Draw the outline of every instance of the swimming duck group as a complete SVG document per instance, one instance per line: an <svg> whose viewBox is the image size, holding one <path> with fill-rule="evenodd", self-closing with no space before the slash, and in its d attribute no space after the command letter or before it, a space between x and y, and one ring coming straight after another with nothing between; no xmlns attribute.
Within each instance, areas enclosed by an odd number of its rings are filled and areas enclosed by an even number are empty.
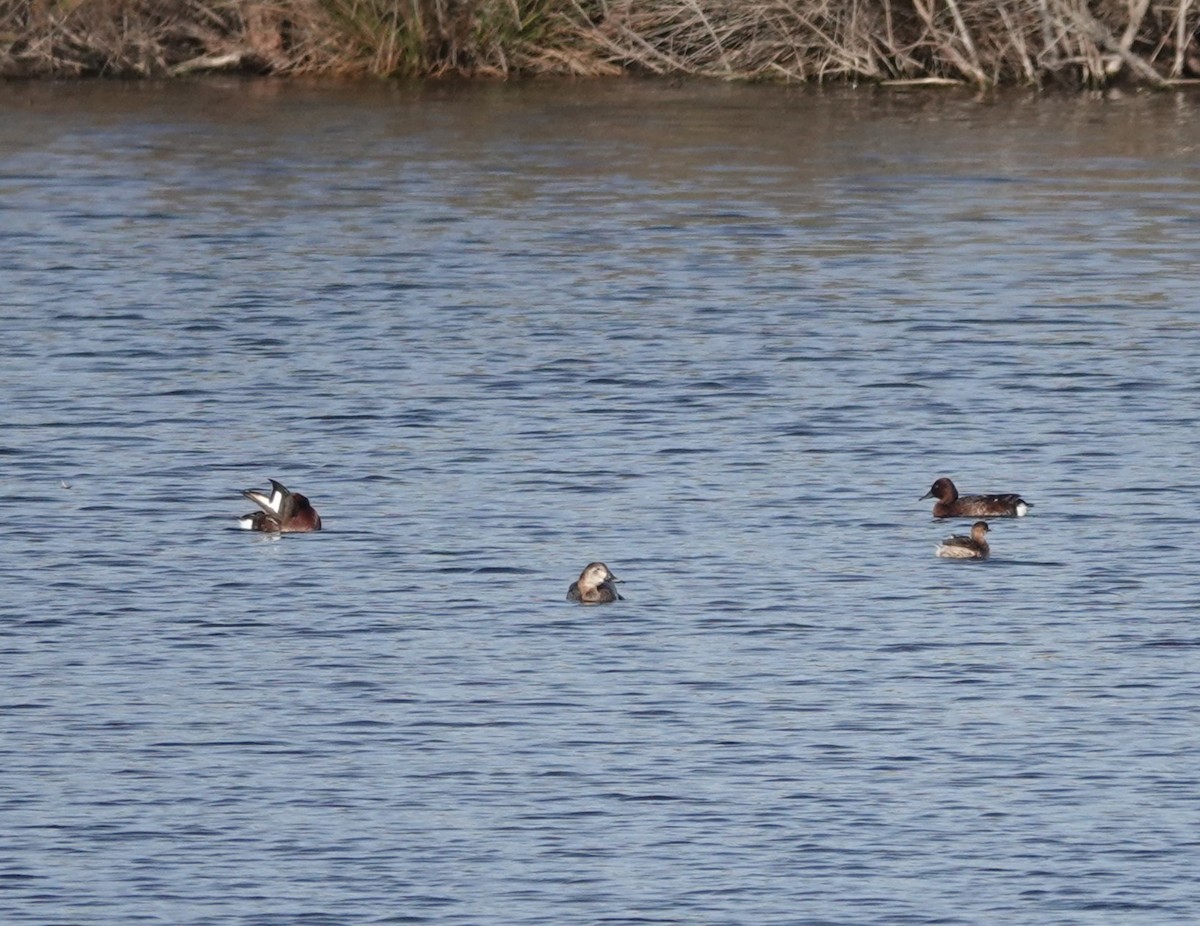
<svg viewBox="0 0 1200 926"><path fill-rule="evenodd" d="M932 512L935 518L967 517L975 518L992 517L1024 517L1033 505L1014 493L969 495L960 496L952 480L945 476L936 480L922 499L937 498ZM986 559L991 551L985 535L991 530L985 520L977 520L972 526L970 535L955 535L945 539L935 548L938 557L957 559Z"/></svg>
<svg viewBox="0 0 1200 926"><path fill-rule="evenodd" d="M269 493L252 488L241 493L260 509L240 518L238 524L240 528L268 533L292 533L320 531L322 526L321 518L307 497L289 490L273 478ZM1015 493L960 496L952 480L941 476L921 499L937 498L933 511L934 518L971 517L1024 517L1032 505ZM615 588L619 580L602 561L588 564L568 589L567 600L587 604L607 603L624 599ZM938 557L957 559L986 559L991 551L985 535L991 530L985 520L976 520L969 535L953 535L936 546Z"/></svg>

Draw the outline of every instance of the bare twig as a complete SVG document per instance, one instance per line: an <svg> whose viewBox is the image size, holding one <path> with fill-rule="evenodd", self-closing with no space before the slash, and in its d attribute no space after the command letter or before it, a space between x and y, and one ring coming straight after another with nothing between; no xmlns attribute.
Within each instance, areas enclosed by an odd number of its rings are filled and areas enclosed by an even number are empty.
<svg viewBox="0 0 1200 926"><path fill-rule="evenodd" d="M1162 87L1166 85L1165 79L1160 75L1145 61L1126 47L1098 20L1085 7L1071 8L1071 14L1084 34L1091 38L1097 46L1111 53L1141 79L1154 86Z"/></svg>
<svg viewBox="0 0 1200 926"><path fill-rule="evenodd" d="M1171 73L1174 78L1180 78L1185 70L1187 50L1190 38L1187 28L1188 13L1192 0L1180 0L1176 13L1174 33L1175 49L1175 55Z"/></svg>

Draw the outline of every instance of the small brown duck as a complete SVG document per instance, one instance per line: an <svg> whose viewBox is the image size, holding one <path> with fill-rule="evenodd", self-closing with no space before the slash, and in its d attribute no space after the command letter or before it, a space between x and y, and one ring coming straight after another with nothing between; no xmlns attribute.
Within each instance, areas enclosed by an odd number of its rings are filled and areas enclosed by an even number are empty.
<svg viewBox="0 0 1200 926"><path fill-rule="evenodd" d="M622 581L613 575L607 566L601 562L594 562L587 565L578 579L569 586L566 600L584 603L605 603L623 599L613 584Z"/></svg>
<svg viewBox="0 0 1200 926"><path fill-rule="evenodd" d="M937 556L945 558L970 559L985 559L989 556L990 548L984 536L989 532L988 524L983 521L977 521L972 527L970 536L956 535L947 538L936 547Z"/></svg>
<svg viewBox="0 0 1200 926"><path fill-rule="evenodd" d="M952 480L946 477L936 479L929 491L920 500L934 497L938 499L933 508L933 517L938 518L961 517L1024 517L1033 505L1027 502L1015 493L970 495L960 496Z"/></svg>
<svg viewBox="0 0 1200 926"><path fill-rule="evenodd" d="M245 490L242 494L260 506L261 510L250 513L239 519L238 526L244 529L273 533L292 532L309 532L321 530L321 518L306 496L292 492L272 478L270 494L256 490Z"/></svg>

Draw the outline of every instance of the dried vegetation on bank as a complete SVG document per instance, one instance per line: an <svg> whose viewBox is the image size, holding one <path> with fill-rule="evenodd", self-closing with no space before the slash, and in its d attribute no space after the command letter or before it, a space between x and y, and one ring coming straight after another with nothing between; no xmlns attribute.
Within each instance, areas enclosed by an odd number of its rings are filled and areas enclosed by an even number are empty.
<svg viewBox="0 0 1200 926"><path fill-rule="evenodd" d="M611 75L629 72L779 81L954 81L986 86L1003 84L1101 86L1116 82L1161 85L1200 76L1198 0L468 0L0 0L0 73L10 76L153 76L220 70L281 74L412 76Z"/></svg>

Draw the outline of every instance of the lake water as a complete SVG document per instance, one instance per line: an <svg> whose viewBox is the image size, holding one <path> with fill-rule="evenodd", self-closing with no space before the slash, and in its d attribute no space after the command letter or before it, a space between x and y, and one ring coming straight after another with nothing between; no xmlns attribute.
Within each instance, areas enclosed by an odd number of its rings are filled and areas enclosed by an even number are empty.
<svg viewBox="0 0 1200 926"><path fill-rule="evenodd" d="M1200 920L1200 536L1194 515L1200 490L1200 98L1184 95L1029 97L626 82L418 87L219 82L170 84L11 84L0 88L0 669L0 920L7 924L312 926L606 924L1038 924L1193 924ZM935 559L934 543L970 522L935 522L922 494L943 474L967 491L1018 491L1035 506L1027 519L994 522L985 564ZM271 539L234 529L269 476L309 495L325 520L323 533ZM623 577L626 601L598 608L567 604L566 586L595 558Z"/></svg>

